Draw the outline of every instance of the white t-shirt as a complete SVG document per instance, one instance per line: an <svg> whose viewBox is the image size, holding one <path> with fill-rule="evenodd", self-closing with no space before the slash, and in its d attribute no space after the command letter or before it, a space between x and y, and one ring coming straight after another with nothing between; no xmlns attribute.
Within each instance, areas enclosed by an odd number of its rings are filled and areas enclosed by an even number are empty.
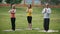
<svg viewBox="0 0 60 34"><path fill-rule="evenodd" d="M44 16L44 18L50 18L51 9L49 8L44 8L42 11L42 12Z"/></svg>

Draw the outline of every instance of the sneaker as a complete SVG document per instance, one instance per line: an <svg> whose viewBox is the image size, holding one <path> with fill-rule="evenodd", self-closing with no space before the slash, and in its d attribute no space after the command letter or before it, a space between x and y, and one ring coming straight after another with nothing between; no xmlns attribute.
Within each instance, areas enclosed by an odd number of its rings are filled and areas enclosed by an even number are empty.
<svg viewBox="0 0 60 34"><path fill-rule="evenodd" d="M47 32L45 29L44 32Z"/></svg>

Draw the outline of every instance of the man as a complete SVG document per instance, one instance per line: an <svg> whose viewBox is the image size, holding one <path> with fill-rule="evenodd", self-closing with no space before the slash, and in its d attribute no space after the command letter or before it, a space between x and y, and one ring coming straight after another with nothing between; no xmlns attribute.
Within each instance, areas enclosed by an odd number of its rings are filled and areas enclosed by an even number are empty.
<svg viewBox="0 0 60 34"><path fill-rule="evenodd" d="M47 32L49 30L49 26L50 18L51 9L49 8L49 4L46 4L46 6L42 11L43 16L44 14L44 30Z"/></svg>

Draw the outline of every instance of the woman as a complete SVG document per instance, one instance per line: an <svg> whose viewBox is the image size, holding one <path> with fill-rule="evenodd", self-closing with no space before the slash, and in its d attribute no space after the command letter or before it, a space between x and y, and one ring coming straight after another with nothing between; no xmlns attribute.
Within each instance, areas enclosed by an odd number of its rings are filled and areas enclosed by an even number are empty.
<svg viewBox="0 0 60 34"><path fill-rule="evenodd" d="M15 31L15 19L16 21L15 12L16 12L15 5L12 5L12 9L9 10L10 16L11 16L11 20L12 30Z"/></svg>
<svg viewBox="0 0 60 34"><path fill-rule="evenodd" d="M32 8L31 3L28 7L26 13L27 11L27 16L28 26L29 30L32 30Z"/></svg>

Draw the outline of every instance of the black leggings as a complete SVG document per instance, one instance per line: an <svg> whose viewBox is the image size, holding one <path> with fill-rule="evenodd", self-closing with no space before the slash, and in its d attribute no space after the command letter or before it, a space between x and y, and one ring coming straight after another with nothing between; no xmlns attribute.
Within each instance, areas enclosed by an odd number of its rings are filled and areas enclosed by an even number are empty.
<svg viewBox="0 0 60 34"><path fill-rule="evenodd" d="M11 20L12 30L15 30L15 22L16 18L11 18Z"/></svg>
<svg viewBox="0 0 60 34"><path fill-rule="evenodd" d="M50 19L49 18L45 18L44 21L44 30L48 31L49 29L49 25Z"/></svg>
<svg viewBox="0 0 60 34"><path fill-rule="evenodd" d="M32 16L27 16L27 20L29 24L30 23L31 25L32 21Z"/></svg>

